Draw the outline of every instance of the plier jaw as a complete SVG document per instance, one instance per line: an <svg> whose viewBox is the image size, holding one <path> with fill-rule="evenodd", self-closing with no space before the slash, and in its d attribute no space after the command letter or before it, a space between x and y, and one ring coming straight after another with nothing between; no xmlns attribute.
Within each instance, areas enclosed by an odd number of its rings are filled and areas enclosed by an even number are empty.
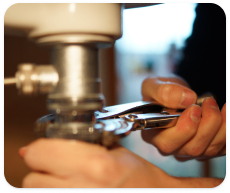
<svg viewBox="0 0 230 193"><path fill-rule="evenodd" d="M181 110L173 109L169 109L161 105L157 102L150 102L141 101L137 102L118 105L107 107L101 111L96 111L95 113L97 120L105 125L104 129L106 132L106 127L110 127L112 124L116 129L109 135L114 136L114 141L106 139L103 140L107 142L102 145L109 146L108 144L112 145L115 140L128 135L132 131L150 129L163 129L175 126L178 119L181 113Z"/></svg>

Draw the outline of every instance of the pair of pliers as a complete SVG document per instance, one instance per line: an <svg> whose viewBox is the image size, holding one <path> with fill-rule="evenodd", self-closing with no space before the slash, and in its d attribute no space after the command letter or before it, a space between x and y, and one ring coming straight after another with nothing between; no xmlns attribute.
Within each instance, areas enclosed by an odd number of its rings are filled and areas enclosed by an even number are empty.
<svg viewBox="0 0 230 193"><path fill-rule="evenodd" d="M128 135L131 131L151 129L164 129L169 128L175 126L180 115L182 111L177 109L170 109L165 107L161 105L157 102L150 102L141 101L137 102L129 103L124 104L106 107L101 111L96 111L95 114L98 124L103 124L103 131L104 135L101 142L105 146L109 146L111 145L120 138Z"/></svg>
<svg viewBox="0 0 230 193"><path fill-rule="evenodd" d="M118 141L122 137L127 136L130 132L138 130L155 129L166 129L175 126L179 117L184 109L173 109L167 108L155 101L152 102L141 101L137 102L123 104L105 107L100 111L96 111L94 112L96 119L95 123L91 123L83 129L79 128L79 123L70 122L70 123L61 124L55 123L53 114L47 115L37 120L35 127L35 134L39 137L55 138L59 138L76 139L94 143L99 143L105 146L111 146L114 142ZM201 105L204 99L210 95L204 95L198 98L197 103L199 105Z"/></svg>

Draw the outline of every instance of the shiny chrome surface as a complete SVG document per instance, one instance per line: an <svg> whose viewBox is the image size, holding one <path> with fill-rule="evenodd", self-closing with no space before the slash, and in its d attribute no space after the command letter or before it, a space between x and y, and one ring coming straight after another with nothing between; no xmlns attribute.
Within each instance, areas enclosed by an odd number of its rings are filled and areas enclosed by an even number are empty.
<svg viewBox="0 0 230 193"><path fill-rule="evenodd" d="M47 106L50 112L54 114L54 123L49 125L46 131L46 135L50 138L52 137L78 139L94 143L98 143L100 141L102 133L100 129L93 129L96 122L94 111L102 109L104 96L101 93L99 73L98 48L94 45L85 43L85 44L58 43L53 45L52 56L52 64L57 71L59 76L59 80L57 85L53 91L48 95Z"/></svg>
<svg viewBox="0 0 230 193"><path fill-rule="evenodd" d="M23 63L25 64L21 64L18 66L18 70L15 75L15 78L8 78L4 79L4 84L16 84L17 87L20 94L31 95L31 94L48 93L52 91L55 87L58 81L58 75L55 69L52 65L37 65L30 63Z"/></svg>
<svg viewBox="0 0 230 193"><path fill-rule="evenodd" d="M142 130L150 128L155 129L169 128L175 126L180 115L181 114L175 114L169 115L171 114L152 113L149 113L145 114L137 114L124 116L127 121L134 122L133 128L131 129L136 130Z"/></svg>
<svg viewBox="0 0 230 193"><path fill-rule="evenodd" d="M96 118L99 119L105 119L117 117L122 117L127 114L137 112L142 113L147 111L148 112L153 112L155 108L156 113L157 112L159 112L159 109L163 108L158 102L154 102L138 101L139 102L135 102L123 104L106 107L104 107L102 111L96 111L95 114Z"/></svg>
<svg viewBox="0 0 230 193"><path fill-rule="evenodd" d="M49 100L48 105L48 109L53 110L67 108L67 109L73 107L72 109L83 110L98 110L102 108L103 102L103 96L100 90L99 65L98 60L98 50L97 48L85 45L59 44L54 46L52 54L52 63L57 71L59 75L59 81L54 91L48 95Z"/></svg>

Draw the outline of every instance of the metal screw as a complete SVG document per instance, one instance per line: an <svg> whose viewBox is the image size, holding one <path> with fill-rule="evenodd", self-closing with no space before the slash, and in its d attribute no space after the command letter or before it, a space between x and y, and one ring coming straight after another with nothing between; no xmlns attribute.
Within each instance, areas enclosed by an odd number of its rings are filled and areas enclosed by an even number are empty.
<svg viewBox="0 0 230 193"><path fill-rule="evenodd" d="M135 120L133 119L138 118L138 116L134 114L131 114L127 116L132 120Z"/></svg>

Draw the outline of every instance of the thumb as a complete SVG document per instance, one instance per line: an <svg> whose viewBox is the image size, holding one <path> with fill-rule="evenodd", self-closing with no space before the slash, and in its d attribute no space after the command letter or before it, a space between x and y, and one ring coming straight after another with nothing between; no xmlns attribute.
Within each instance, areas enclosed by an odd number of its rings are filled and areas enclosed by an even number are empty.
<svg viewBox="0 0 230 193"><path fill-rule="evenodd" d="M152 101L150 100L155 100L162 104L163 105L169 108L176 108L183 109L191 105L196 103L197 99L197 96L195 92L188 88L174 82L167 81L162 81L157 78L148 78L143 81L142 86L142 92L143 100Z"/></svg>

